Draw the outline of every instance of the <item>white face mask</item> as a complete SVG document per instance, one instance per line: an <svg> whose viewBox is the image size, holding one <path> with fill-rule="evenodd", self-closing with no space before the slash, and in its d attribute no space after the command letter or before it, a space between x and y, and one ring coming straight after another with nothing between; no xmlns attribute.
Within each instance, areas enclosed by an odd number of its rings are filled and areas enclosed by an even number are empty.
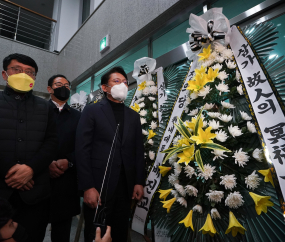
<svg viewBox="0 0 285 242"><path fill-rule="evenodd" d="M118 85L114 85L111 89L111 94L113 98L117 100L122 102L126 99L128 91L128 90L127 86L123 83L122 83Z"/></svg>

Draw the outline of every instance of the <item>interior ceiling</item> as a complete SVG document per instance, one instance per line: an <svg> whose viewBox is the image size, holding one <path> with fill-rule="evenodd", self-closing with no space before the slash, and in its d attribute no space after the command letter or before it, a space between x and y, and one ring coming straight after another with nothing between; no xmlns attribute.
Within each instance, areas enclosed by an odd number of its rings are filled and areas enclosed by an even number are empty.
<svg viewBox="0 0 285 242"><path fill-rule="evenodd" d="M29 9L41 14L50 18L52 18L53 12L53 10L54 0L10 0L10 1L22 6Z"/></svg>

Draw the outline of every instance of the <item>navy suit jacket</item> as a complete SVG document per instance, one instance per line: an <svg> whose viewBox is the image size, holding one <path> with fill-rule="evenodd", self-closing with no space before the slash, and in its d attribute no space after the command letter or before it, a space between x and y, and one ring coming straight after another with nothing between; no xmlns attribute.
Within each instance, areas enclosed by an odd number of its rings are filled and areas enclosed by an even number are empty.
<svg viewBox="0 0 285 242"><path fill-rule="evenodd" d="M107 99L105 99L100 102L86 106L83 111L77 128L76 139L76 158L79 183L79 190L85 190L94 187L100 193L102 183L105 171L117 125L115 119L112 108ZM142 135L142 131L139 114L124 105L124 126L122 139L118 136L113 148L114 152L111 157L114 156L113 161L111 158L108 168L101 199L104 201L108 178L110 174L107 196L107 200L111 199L119 179L121 168L123 166L125 172L129 197L132 196L133 189L135 184L144 185L145 181L145 171L144 152Z"/></svg>

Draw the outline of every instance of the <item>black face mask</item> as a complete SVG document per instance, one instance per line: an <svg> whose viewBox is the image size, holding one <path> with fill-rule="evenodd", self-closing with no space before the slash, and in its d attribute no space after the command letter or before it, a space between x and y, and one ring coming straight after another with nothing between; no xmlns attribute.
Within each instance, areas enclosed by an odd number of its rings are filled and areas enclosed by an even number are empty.
<svg viewBox="0 0 285 242"><path fill-rule="evenodd" d="M53 95L58 99L62 101L64 101L68 99L70 95L70 90L68 89L64 86L54 89L52 90L54 90L54 94Z"/></svg>
<svg viewBox="0 0 285 242"><path fill-rule="evenodd" d="M12 237L6 239L0 240L0 241L4 241L8 240L12 238L17 242L27 242L28 237L28 233L27 235L26 231L24 227L22 227L19 223L15 231L12 236Z"/></svg>

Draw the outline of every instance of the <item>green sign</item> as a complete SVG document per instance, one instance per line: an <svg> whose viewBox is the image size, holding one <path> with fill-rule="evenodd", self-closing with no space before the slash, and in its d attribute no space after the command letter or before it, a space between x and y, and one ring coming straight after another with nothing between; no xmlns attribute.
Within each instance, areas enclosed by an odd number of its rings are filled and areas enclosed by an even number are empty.
<svg viewBox="0 0 285 242"><path fill-rule="evenodd" d="M105 47L106 49L107 43L107 36L105 36L100 42L100 51L102 51Z"/></svg>

